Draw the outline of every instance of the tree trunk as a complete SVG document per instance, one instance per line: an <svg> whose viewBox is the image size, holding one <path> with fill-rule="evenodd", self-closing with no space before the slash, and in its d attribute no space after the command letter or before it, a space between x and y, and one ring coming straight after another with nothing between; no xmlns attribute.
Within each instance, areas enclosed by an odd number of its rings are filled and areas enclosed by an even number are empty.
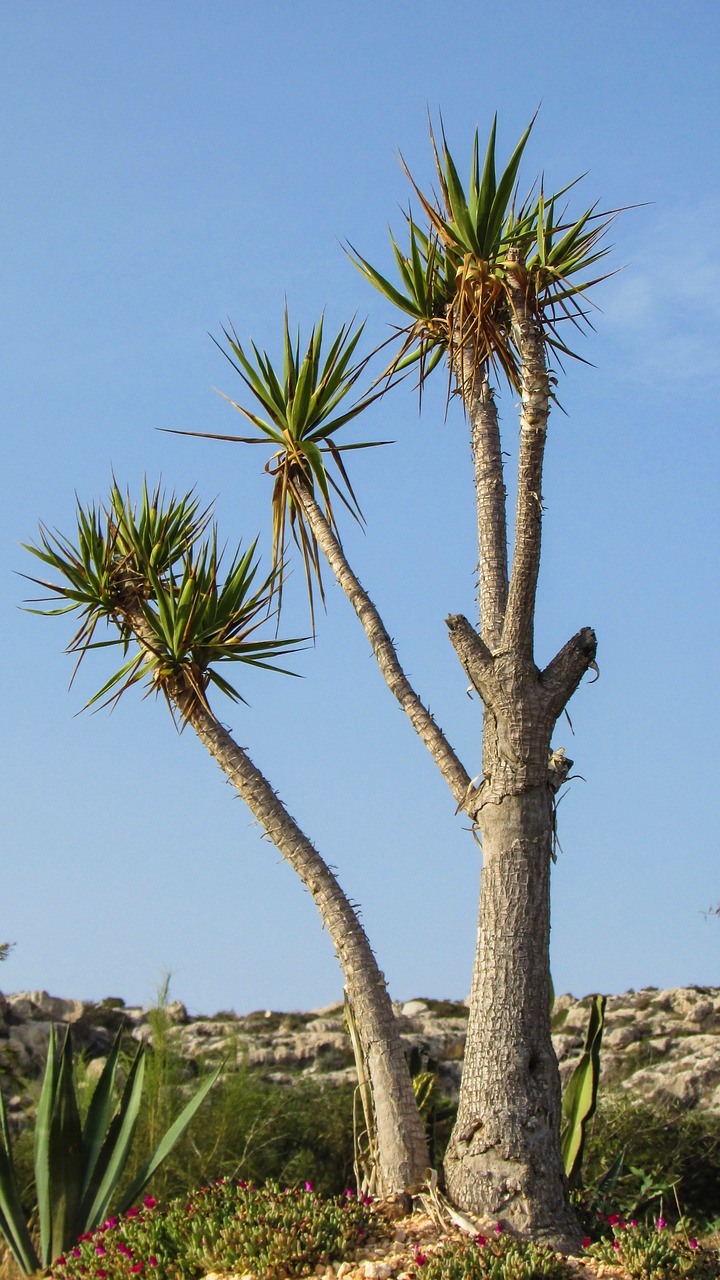
<svg viewBox="0 0 720 1280"><path fill-rule="evenodd" d="M543 785L486 806L482 813L483 865L479 931L460 1105L445 1163L448 1194L459 1205L498 1220L524 1237L547 1240L571 1250L579 1244L577 1224L569 1210L560 1145L560 1078L550 1035L549 947L551 834L553 829L552 792Z"/></svg>
<svg viewBox="0 0 720 1280"><path fill-rule="evenodd" d="M430 1164L424 1126L417 1107L409 1071L385 981L358 916L327 864L298 826L259 769L216 718L197 692L202 686L202 673L197 671L194 681L184 672L159 682L168 702L177 707L184 724L189 724L285 859L291 865L313 897L340 962L370 1080L375 1115L377 1154L377 1187L383 1195L424 1182ZM131 577L119 601L123 623L129 627L143 650L157 652Z"/></svg>
<svg viewBox="0 0 720 1280"><path fill-rule="evenodd" d="M195 701L186 718L273 842L312 894L341 965L368 1068L375 1112L378 1159L378 1190L385 1195L425 1181L429 1160L423 1123L418 1111L411 1080L385 980L356 913L326 863L299 828L260 771L209 711Z"/></svg>
<svg viewBox="0 0 720 1280"><path fill-rule="evenodd" d="M465 670L481 697L494 733L485 735L484 777L476 820L482 838L483 862L478 938L458 1117L444 1161L448 1193L460 1207L494 1219L524 1237L545 1240L566 1251L577 1251L582 1236L570 1206L560 1147L560 1078L550 1032L549 957L550 913L550 863L553 856L555 794L573 763L549 747L556 718L595 657L595 634L587 628L576 634L542 673L529 661L501 652L494 656L466 619L458 616L448 619L451 638Z"/></svg>

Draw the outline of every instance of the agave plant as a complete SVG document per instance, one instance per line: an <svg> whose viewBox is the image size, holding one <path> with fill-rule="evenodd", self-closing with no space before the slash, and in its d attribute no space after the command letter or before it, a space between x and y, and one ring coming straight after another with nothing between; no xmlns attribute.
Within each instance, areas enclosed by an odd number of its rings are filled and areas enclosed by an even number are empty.
<svg viewBox="0 0 720 1280"><path fill-rule="evenodd" d="M364 326L353 329L353 323L341 326L323 357L323 318L312 330L303 356L299 331L293 343L286 307L284 315L282 372L275 367L268 355L251 342L251 355L243 348L234 329L223 331L230 350L220 348L261 408L261 415L224 396L258 431L252 437L195 432L176 433L248 444L268 445L274 450L264 469L274 478L272 505L272 566L277 571L285 554L288 521L293 538L302 553L314 632L313 581L325 602L316 536L308 524L302 490L313 494L317 486L331 530L338 531L332 499L334 493L358 522L363 516L343 460L343 452L389 443L384 441L337 443L334 437L343 426L360 415L382 393L378 391L367 393L345 407L346 399L364 370L366 362L352 363ZM278 593L281 598L282 575L277 576ZM326 466L331 461L335 475Z"/></svg>
<svg viewBox="0 0 720 1280"><path fill-rule="evenodd" d="M558 323L567 318L580 325L586 318L582 297L601 278L579 279L610 250L597 247L615 214L597 214L594 205L572 222L559 202L575 182L548 197L531 192L518 208L516 186L518 170L534 121L528 126L499 178L496 172L496 118L494 119L482 169L479 160L479 136L475 133L469 185L466 193L442 129L442 144L439 148L431 124L430 135L441 196L430 198L422 192L402 160L403 166L428 220L427 230L420 229L410 214L406 217L410 245L404 253L391 233L391 243L401 282L398 289L352 246L348 246L351 259L370 283L412 320L397 331L402 344L390 367L390 373L419 360L420 384L446 351L457 374L464 356L469 356L475 376L489 365L501 371L514 389L520 386L520 361L514 336L516 316L512 285L519 279L528 306L542 321L545 344L561 353L575 355L558 334Z"/></svg>
<svg viewBox="0 0 720 1280"><path fill-rule="evenodd" d="M45 1074L37 1112L34 1153L35 1184L41 1243L40 1258L32 1241L20 1199L4 1103L0 1092L0 1228L22 1272L28 1275L50 1265L55 1258L70 1248L80 1235L95 1229L107 1216L111 1206L120 1214L132 1205L183 1134L221 1072L223 1064L205 1080L150 1155L122 1199L118 1199L118 1186L129 1157L142 1097L147 1046L139 1046L129 1070L119 1102L114 1104L122 1034L117 1036L92 1095L84 1124L80 1121L69 1028L60 1051L54 1026L51 1030Z"/></svg>

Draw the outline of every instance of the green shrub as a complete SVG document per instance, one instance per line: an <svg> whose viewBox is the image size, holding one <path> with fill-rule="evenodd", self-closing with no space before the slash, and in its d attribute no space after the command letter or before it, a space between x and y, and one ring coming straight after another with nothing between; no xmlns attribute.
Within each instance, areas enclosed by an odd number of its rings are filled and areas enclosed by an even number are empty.
<svg viewBox="0 0 720 1280"><path fill-rule="evenodd" d="M189 1131L147 1187L156 1199L165 1201L222 1176L261 1184L271 1179L289 1185L309 1178L323 1195L335 1195L354 1183L352 1121L353 1085L335 1086L302 1079L289 1086L265 1081L246 1066L221 1077L204 1105L202 1122ZM174 1109L186 1086L181 1065L170 1057L160 1075L149 1079L147 1100L138 1122L137 1144L140 1151L149 1144L154 1127L162 1127L164 1115Z"/></svg>
<svg viewBox="0 0 720 1280"><path fill-rule="evenodd" d="M680 1106L643 1103L628 1096L601 1096L589 1133L584 1172L585 1186L591 1188L611 1165L621 1151L625 1150L623 1169L615 1187L613 1208L626 1217L638 1216L650 1208L657 1214L661 1199L666 1218L675 1204L675 1193L684 1212L700 1222L714 1221L720 1212L720 1116L700 1110L683 1110Z"/></svg>

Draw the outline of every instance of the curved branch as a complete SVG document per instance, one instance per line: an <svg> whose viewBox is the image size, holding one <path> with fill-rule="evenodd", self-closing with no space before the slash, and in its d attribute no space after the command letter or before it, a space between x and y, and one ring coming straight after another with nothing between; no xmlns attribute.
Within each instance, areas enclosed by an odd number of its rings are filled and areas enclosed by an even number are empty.
<svg viewBox="0 0 720 1280"><path fill-rule="evenodd" d="M377 610L347 562L343 549L307 485L300 480L295 483L309 526L333 573L356 613L369 641L382 675L389 689L409 718L416 732L430 752L459 806L463 807L470 784L470 777L440 728L411 685L400 663L393 643Z"/></svg>
<svg viewBox="0 0 720 1280"><path fill-rule="evenodd" d="M327 864L286 809L266 778L204 703L183 673L162 682L162 691L178 709L184 723L189 724L287 862L292 866L314 899L340 962L368 1067L376 1115L380 1190L386 1193L403 1189L424 1180L428 1163L427 1144L386 983L358 916ZM142 609L129 589L121 603L122 613L142 649L155 652Z"/></svg>

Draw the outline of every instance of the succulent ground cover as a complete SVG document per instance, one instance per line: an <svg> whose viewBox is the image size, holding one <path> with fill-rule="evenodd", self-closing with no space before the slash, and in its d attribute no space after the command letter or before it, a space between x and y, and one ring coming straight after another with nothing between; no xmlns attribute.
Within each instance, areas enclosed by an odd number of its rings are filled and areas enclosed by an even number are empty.
<svg viewBox="0 0 720 1280"><path fill-rule="evenodd" d="M221 1179L215 1184L161 1206L152 1196L120 1218L111 1216L97 1231L83 1235L72 1250L56 1259L50 1271L52 1280L125 1280L137 1274L162 1280L184 1280L205 1275L211 1270L248 1272L259 1277L294 1277L312 1274L318 1266L352 1255L368 1236L373 1226L368 1201L351 1193L327 1200L316 1195L310 1182L303 1188L282 1188L272 1183L261 1189L246 1183Z"/></svg>
<svg viewBox="0 0 720 1280"><path fill-rule="evenodd" d="M112 1217L95 1232L87 1234L44 1275L50 1280L129 1280L136 1275L157 1280L284 1280L313 1275L329 1280L542 1280L611 1280L675 1280L719 1280L720 1254L697 1239L682 1218L673 1228L660 1218L645 1223L625 1221L615 1214L599 1216L581 1257L565 1259L542 1245L520 1242L495 1223L473 1236L417 1207L410 1215L401 1199L374 1203L349 1191L333 1199L319 1196L309 1182L298 1188L284 1188L272 1183L263 1187L222 1179L212 1185L160 1205L151 1195L122 1217ZM1 1280L12 1280L9 1266L0 1266Z"/></svg>

